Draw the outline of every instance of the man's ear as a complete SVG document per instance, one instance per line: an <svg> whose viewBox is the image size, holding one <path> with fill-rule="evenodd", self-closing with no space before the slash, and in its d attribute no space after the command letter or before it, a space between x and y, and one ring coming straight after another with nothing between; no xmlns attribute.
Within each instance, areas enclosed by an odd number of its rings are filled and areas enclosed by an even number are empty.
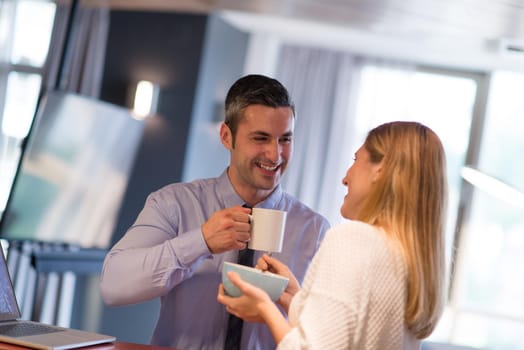
<svg viewBox="0 0 524 350"><path fill-rule="evenodd" d="M233 149L232 144L232 134L230 128L224 123L222 123L220 129L220 138L223 145L229 150Z"/></svg>

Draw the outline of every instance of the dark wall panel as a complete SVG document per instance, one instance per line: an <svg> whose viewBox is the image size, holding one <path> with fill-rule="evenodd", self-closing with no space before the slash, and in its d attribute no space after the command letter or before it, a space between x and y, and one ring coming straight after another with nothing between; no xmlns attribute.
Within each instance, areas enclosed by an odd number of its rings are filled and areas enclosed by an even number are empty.
<svg viewBox="0 0 524 350"><path fill-rule="evenodd" d="M161 85L157 115L147 119L144 135L136 157L113 237L113 243L119 239L133 222L141 209L148 194L169 183L180 181L183 167L187 141L206 27L207 16L190 14L114 11L111 15L111 24L108 38L101 99L119 105L126 105L128 92L138 80L150 80ZM100 328L102 332L114 335L120 340L141 343L148 343L158 312L158 299L147 303L117 308L104 308Z"/></svg>
<svg viewBox="0 0 524 350"><path fill-rule="evenodd" d="M207 16L188 14L114 11L111 15L111 23L107 47L101 99L120 105L126 105L127 96L133 85L139 80L150 80L160 85L160 92L157 116L146 120L146 128L130 179L119 217L113 241L118 240L132 223L142 206L147 194L169 183L180 181L189 129L205 31Z"/></svg>

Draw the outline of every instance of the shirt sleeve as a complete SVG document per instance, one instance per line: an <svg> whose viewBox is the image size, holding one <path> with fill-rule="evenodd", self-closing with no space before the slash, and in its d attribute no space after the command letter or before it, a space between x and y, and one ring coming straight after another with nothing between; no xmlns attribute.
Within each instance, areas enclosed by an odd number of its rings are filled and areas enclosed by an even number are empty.
<svg viewBox="0 0 524 350"><path fill-rule="evenodd" d="M172 218L179 212L173 202L169 204L169 213L165 212L165 207L160 196L150 195L136 221L124 236L110 251L105 259L100 279L101 294L106 303L113 306L131 304L141 302L165 295L175 286L193 275L195 270L203 260L211 256L202 234L200 226L186 232L178 232L177 218Z"/></svg>

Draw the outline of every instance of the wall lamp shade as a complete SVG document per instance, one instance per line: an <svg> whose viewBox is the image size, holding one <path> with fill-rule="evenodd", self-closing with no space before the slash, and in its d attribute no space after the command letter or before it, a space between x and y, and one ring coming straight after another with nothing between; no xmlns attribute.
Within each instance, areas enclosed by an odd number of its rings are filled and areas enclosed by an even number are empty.
<svg viewBox="0 0 524 350"><path fill-rule="evenodd" d="M495 197L521 208L524 208L524 193L516 188L480 171L470 167L464 166L461 171L461 176L468 182L477 188Z"/></svg>
<svg viewBox="0 0 524 350"><path fill-rule="evenodd" d="M148 116L155 114L157 110L159 91L159 86L149 81L142 80L137 83L133 98L132 108L134 113L136 117L142 119Z"/></svg>

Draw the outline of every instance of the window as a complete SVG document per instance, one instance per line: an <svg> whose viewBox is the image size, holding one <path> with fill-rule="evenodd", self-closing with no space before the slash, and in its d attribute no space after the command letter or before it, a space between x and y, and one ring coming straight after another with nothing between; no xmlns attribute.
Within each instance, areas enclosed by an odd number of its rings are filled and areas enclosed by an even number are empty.
<svg viewBox="0 0 524 350"><path fill-rule="evenodd" d="M369 129L384 122L395 120L417 120L431 127L442 139L447 154L449 193L447 236L447 257L450 262L463 186L467 186L461 176L461 171L467 161L467 155L475 146L470 139L472 124L485 119L485 126L479 149L473 150L480 155L477 168L524 192L524 162L520 161L524 148L524 126L519 122L524 103L519 92L524 90L524 75L500 72L493 75L486 117L475 115L483 112L477 99L479 89L486 89L488 78L484 75L432 70L399 66L391 67L368 64L362 69L356 113L355 132L357 136L353 150L359 146ZM524 341L521 336L524 330L524 283L519 276L519 268L524 265L524 200L519 207L514 199L493 196L482 189L475 187L472 200L467 202L469 215L464 220L461 228L462 236L459 247L452 293L446 312L430 340L491 349L509 349L524 348Z"/></svg>
<svg viewBox="0 0 524 350"><path fill-rule="evenodd" d="M453 300L446 319L449 340L458 343L492 349L524 349L524 280L520 277L524 259L524 163L521 158L524 151L524 126L520 121L524 103L520 92L524 90L524 73L496 72L492 76L485 126L480 147L478 170L503 182L515 190L512 195L481 185L473 188L470 211L461 231L461 243L457 262L456 277L453 292Z"/></svg>
<svg viewBox="0 0 524 350"><path fill-rule="evenodd" d="M5 0L0 3L0 119L1 123L0 144L0 212L4 210L20 158L22 141L27 136L33 119L42 81L43 67L46 60L56 8L55 2L42 0Z"/></svg>
<svg viewBox="0 0 524 350"><path fill-rule="evenodd" d="M524 125L519 122L524 105L520 92L524 90L524 74L496 71L489 82L488 76L444 71L368 65L363 68L356 114L356 132L362 142L367 130L381 123L393 120L417 120L431 127L442 139L446 152L448 164L449 199L447 233L447 257L450 262L460 203L466 207L464 216L457 225L460 233L450 299L443 317L430 340L457 344L483 349L505 350L524 348L524 283L520 277L520 270L524 263L524 164L521 160L524 149ZM470 166L510 186L515 196L510 198L503 192L480 186L473 187L462 179L461 173L470 152L479 156ZM485 102L478 100L479 90L487 91L489 96L486 109L477 107ZM481 123L477 141L470 138L471 130ZM466 198L464 193L471 193L471 198Z"/></svg>
<svg viewBox="0 0 524 350"><path fill-rule="evenodd" d="M392 67L369 64L364 66L362 70L356 112L355 134L358 141L352 146L353 153L363 141L366 134L370 129L382 123L395 120L413 120L421 122L433 129L440 137L444 145L447 157L448 169L449 195L447 233L447 244L448 262L450 261L461 183L460 170L465 163L470 130L475 102L478 76L459 75L452 72L438 72L407 67ZM336 190L346 191L343 187Z"/></svg>

